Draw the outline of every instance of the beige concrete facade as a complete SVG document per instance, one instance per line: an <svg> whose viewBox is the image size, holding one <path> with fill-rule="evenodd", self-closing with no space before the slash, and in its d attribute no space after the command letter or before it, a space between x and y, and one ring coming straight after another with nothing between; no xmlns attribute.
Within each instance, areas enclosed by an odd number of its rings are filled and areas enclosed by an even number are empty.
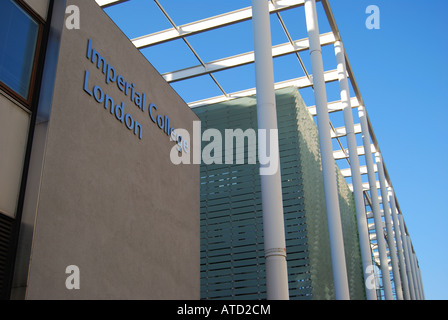
<svg viewBox="0 0 448 320"><path fill-rule="evenodd" d="M198 299L200 290L199 269L199 165L174 165L170 160L170 152L175 145L151 118L149 111L153 110L153 117L167 115L173 128L183 128L192 133L193 124L198 118L94 1L76 0L66 2L80 7L80 30L63 28L52 105L45 142L37 141L43 165L35 169L30 162L30 184L24 206L24 221L21 239L18 261L28 261L16 276L15 286L24 289L26 299ZM95 49L116 72L116 81L107 83L102 64L97 68L96 60L88 59L89 48ZM70 264L79 267L80 288L71 290L66 288L66 279L72 275L65 272ZM145 94L145 104L140 107L131 100L131 87L126 95L117 75L123 76L124 85L134 83L134 93ZM106 95L114 101L115 113L110 113L111 103L105 105ZM31 251L29 261L23 257L24 247ZM124 114L116 110L123 101ZM152 102L158 109L148 107Z"/></svg>

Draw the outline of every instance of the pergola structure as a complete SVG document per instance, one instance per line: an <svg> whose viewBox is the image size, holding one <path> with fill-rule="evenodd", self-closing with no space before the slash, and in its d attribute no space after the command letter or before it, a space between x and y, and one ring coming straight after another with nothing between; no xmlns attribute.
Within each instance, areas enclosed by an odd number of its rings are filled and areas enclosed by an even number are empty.
<svg viewBox="0 0 448 320"><path fill-rule="evenodd" d="M261 0L252 0L252 6L223 13L200 20L178 25L163 6L161 0L154 0L156 10L164 16L171 27L167 29L160 27L160 31L146 34L145 30L139 30L142 35L129 40L142 52L171 41L179 40L183 42L187 54L193 54L198 61L189 67L160 73L176 89L177 84L201 77L209 77L208 84L218 89L219 94L205 97L195 101L188 101L181 90L176 90L191 108L256 94L260 84L258 77L255 88L250 85L233 93L221 82L223 71L234 70L253 64L262 71L260 42L264 38L271 40L269 33L260 33L258 26L270 27L269 18L277 20L277 32L281 30L286 41L269 47L269 60L285 57L292 57L296 60L290 68L297 68L298 77L265 84L273 90L293 86L306 95L306 90L312 90L314 102L308 108L318 124L323 160L328 160L328 164L323 164L324 184L331 185L332 173L324 168L337 164L354 194L358 223L358 229L366 286L366 298L371 299L424 299L422 280L417 258L377 140L367 113L367 109L358 86L328 0ZM237 26L251 19L256 27L253 32L254 50L208 61L195 50L191 37L231 26ZM344 265L340 265L343 254L332 247L332 258L334 271L336 299L348 299L343 277L337 270L343 271ZM295 30L289 29L284 14L293 15L306 21L307 37L294 39ZM331 188L326 188L327 207L329 221L338 215L337 203L331 205ZM103 8L127 5L136 0L95 0ZM337 223L330 226L330 241L337 247L339 233ZM337 83L338 99L327 102L326 90L335 90ZM319 23L329 25L329 32L319 33L317 9L321 14ZM322 47L334 48L332 56L322 54ZM336 67L325 71L326 59L332 60ZM332 152L327 156L323 149L322 143L328 143ZM380 287L375 287L373 279L380 279ZM155 13L147 12L148 19ZM311 59L311 69L308 63L305 59ZM211 46L205 50L217 50ZM257 104L264 104L257 98ZM201 92L208 92L201 87ZM120 28L125 27L116 22ZM273 287L272 291L281 289Z"/></svg>

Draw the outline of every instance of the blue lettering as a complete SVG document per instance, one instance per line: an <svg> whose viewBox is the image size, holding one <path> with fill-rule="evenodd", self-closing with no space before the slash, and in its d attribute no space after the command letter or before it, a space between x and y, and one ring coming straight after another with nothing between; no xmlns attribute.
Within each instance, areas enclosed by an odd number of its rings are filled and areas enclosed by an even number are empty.
<svg viewBox="0 0 448 320"><path fill-rule="evenodd" d="M140 124L136 121L133 123L135 123L134 130L134 135L137 135L137 132L139 132L138 136L141 141L142 137L142 128Z"/></svg>
<svg viewBox="0 0 448 320"><path fill-rule="evenodd" d="M104 94L102 90L99 86L95 86L93 89L94 93L94 97L95 99L98 103L102 103L104 100ZM99 92L99 96L98 98L98 94Z"/></svg>
<svg viewBox="0 0 448 320"><path fill-rule="evenodd" d="M164 128L164 118L160 115L158 115L157 118L157 124L159 128L163 130Z"/></svg>
<svg viewBox="0 0 448 320"><path fill-rule="evenodd" d="M92 53L91 62L94 63L96 59L96 65L99 70L102 64L102 72L105 73L106 73L107 62L106 61L95 49L92 49Z"/></svg>
<svg viewBox="0 0 448 320"><path fill-rule="evenodd" d="M156 123L156 120L153 115L152 112L153 109L158 110L157 106L154 104L150 104L149 108L149 112L151 120L155 123Z"/></svg>
<svg viewBox="0 0 448 320"><path fill-rule="evenodd" d="M116 78L116 72L114 68L110 65L107 65L107 70L106 81L107 85L110 81L115 82Z"/></svg>
<svg viewBox="0 0 448 320"><path fill-rule="evenodd" d="M134 101L135 105L139 107L140 109L142 108L141 105L142 100L141 97L140 93L136 92L135 93L135 97Z"/></svg>
<svg viewBox="0 0 448 320"><path fill-rule="evenodd" d="M169 137L169 134L170 120L165 114L165 126L164 131Z"/></svg>
<svg viewBox="0 0 448 320"><path fill-rule="evenodd" d="M123 93L125 90L125 82L124 78L120 75L118 75L117 80L117 85L120 91L121 90Z"/></svg>
<svg viewBox="0 0 448 320"><path fill-rule="evenodd" d="M90 61L91 57L91 52L92 40L90 39L88 41L87 52L86 56L88 60L89 59Z"/></svg>
<svg viewBox="0 0 448 320"><path fill-rule="evenodd" d="M130 84L126 82L125 95L127 96L129 93L129 89L131 89L131 84Z"/></svg>
<svg viewBox="0 0 448 320"><path fill-rule="evenodd" d="M144 92L143 95L142 101L140 106L143 112L144 110L145 112L146 99L146 95Z"/></svg>
<svg viewBox="0 0 448 320"><path fill-rule="evenodd" d="M183 140L182 136L179 135L177 138L177 146L178 144L177 150L180 152L182 152L182 144Z"/></svg>
<svg viewBox="0 0 448 320"><path fill-rule="evenodd" d="M105 107L106 111L109 107L110 105L110 113L113 114L114 112L114 101L111 97L106 94L105 97L104 109Z"/></svg>
<svg viewBox="0 0 448 320"><path fill-rule="evenodd" d="M93 95L91 91L88 89L89 73L87 69L85 72L84 84L84 88L83 88L85 92L91 96Z"/></svg>
<svg viewBox="0 0 448 320"><path fill-rule="evenodd" d="M115 109L115 113L116 119L123 123L124 121L124 102L122 102L121 105L116 105Z"/></svg>
<svg viewBox="0 0 448 320"><path fill-rule="evenodd" d="M130 114L126 114L125 119L125 124L128 129L131 130L134 128L134 121L131 115Z"/></svg>

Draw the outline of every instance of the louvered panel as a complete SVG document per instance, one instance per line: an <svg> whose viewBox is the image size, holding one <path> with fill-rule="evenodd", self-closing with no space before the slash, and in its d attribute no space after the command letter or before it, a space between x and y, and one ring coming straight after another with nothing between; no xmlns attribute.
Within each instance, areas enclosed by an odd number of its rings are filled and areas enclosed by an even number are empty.
<svg viewBox="0 0 448 320"><path fill-rule="evenodd" d="M0 299L9 299L8 285L9 269L9 264L8 262L10 251L12 232L14 223L14 219L6 215L0 213Z"/></svg>
<svg viewBox="0 0 448 320"><path fill-rule="evenodd" d="M253 165L247 164L247 142L244 149L245 165L201 165L201 172L201 195L201 249L201 297L212 299L226 298L249 299L266 299L264 273L263 232L260 193L260 182L258 174L258 164ZM288 219L285 228L295 234L306 231L306 227L297 213L304 210L300 189L301 173L297 166L299 154L297 139L297 125L294 96L279 99L278 119L282 121L282 125L279 129L279 145L281 153L281 167L284 184L285 219L290 215L296 219ZM202 122L202 130L209 128L219 129L223 134L225 129L244 129L257 127L256 108L251 100L250 105L238 104L227 106L218 105L195 109ZM291 237L291 258L302 260L291 264L291 270L299 265L303 268L307 263L305 259L307 246L305 237ZM234 153L243 151L236 149L234 143ZM309 272L309 269L300 269L301 272Z"/></svg>

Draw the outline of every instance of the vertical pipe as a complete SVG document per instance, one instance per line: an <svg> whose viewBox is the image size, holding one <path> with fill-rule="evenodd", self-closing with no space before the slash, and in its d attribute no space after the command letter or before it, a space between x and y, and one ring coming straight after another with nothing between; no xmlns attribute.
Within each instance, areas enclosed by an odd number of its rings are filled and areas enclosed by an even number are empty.
<svg viewBox="0 0 448 320"><path fill-rule="evenodd" d="M372 261L370 243L362 186L359 159L357 152L357 147L352 110L350 99L350 94L347 76L345 57L345 53L342 41L336 41L334 46L337 62L338 75L341 93L341 99L346 132L347 143L348 145L351 174L357 218L357 223L364 276L366 295L367 300L377 300L376 289L367 285L367 280L374 275L372 265Z"/></svg>
<svg viewBox="0 0 448 320"><path fill-rule="evenodd" d="M305 8L306 22L310 46L310 53L313 77L314 92L316 103L319 137L326 205L331 254L334 285L335 289L335 297L339 300L350 299L349 292L342 230L336 176L336 165L334 159L330 131L330 123L329 119L324 74L316 9L315 0L305 0Z"/></svg>
<svg viewBox="0 0 448 320"><path fill-rule="evenodd" d="M415 295L415 299L418 300L420 300L418 284L417 283L416 271L415 258L415 254L412 245L409 235L408 234L407 239L408 245L410 253L411 269L412 273L412 277Z"/></svg>
<svg viewBox="0 0 448 320"><path fill-rule="evenodd" d="M410 296L409 287L407 279L405 261L404 262L403 245L400 233L400 226L397 215L397 210L395 196L392 188L390 186L389 190L389 194L393 221L397 245L400 270L401 279L401 283L403 288L404 300L410 300Z"/></svg>
<svg viewBox="0 0 448 320"><path fill-rule="evenodd" d="M384 217L386 226L386 230L389 247L389 253L391 261L394 282L396 295L398 300L403 300L403 293L400 276L398 264L394 231L393 231L391 215L389 206L388 201L388 195L386 182L384 170L384 165L383 160L381 155L378 151L375 156L378 170L378 175L380 184L380 188L382 200L382 204L384 213Z"/></svg>
<svg viewBox="0 0 448 320"><path fill-rule="evenodd" d="M415 290L412 277L412 271L410 255L410 249L408 245L407 236L405 232L403 216L400 213L398 216L400 227L401 234L401 238L403 245L404 253L406 268L406 272L408 281L410 296L411 300L415 300Z"/></svg>
<svg viewBox="0 0 448 320"><path fill-rule="evenodd" d="M415 279L415 283L417 290L417 296L418 300L422 300L421 296L421 292L419 283L418 278L418 264L416 255L415 250L413 255L414 261L414 267Z"/></svg>
<svg viewBox="0 0 448 320"><path fill-rule="evenodd" d="M423 300L422 288L420 280L420 270L418 261L416 253L414 253L415 265L416 281L418 289L418 294L419 300Z"/></svg>
<svg viewBox="0 0 448 320"><path fill-rule="evenodd" d="M420 300L423 300L422 289L420 279L420 270L418 260L416 256L415 257L416 271L416 275L417 283L419 290L419 296Z"/></svg>
<svg viewBox="0 0 448 320"><path fill-rule="evenodd" d="M358 110L360 121L362 134L363 144L365 152L365 159L367 168L370 190L373 214L380 261L380 267L382 275L383 288L386 300L393 300L393 295L388 264L386 247L379 204L378 194L374 169L371 147L370 137L367 119L367 115L364 106L359 106Z"/></svg>
<svg viewBox="0 0 448 320"><path fill-rule="evenodd" d="M267 296L268 300L289 300L285 236L283 214L282 191L280 167L274 173L270 175L260 174L262 199L266 275ZM257 113L258 129L265 130L269 133L273 130L277 131L277 120L273 71L272 50L268 4L267 0L252 0L254 45L256 81ZM278 139L270 142L274 149L270 151L266 141L259 141L259 154L270 154L271 159L276 157L279 165Z"/></svg>
<svg viewBox="0 0 448 320"><path fill-rule="evenodd" d="M427 299L425 297L424 291L422 278L421 274L421 270L419 266L418 267L418 275L420 286L421 295L421 299L423 300Z"/></svg>

